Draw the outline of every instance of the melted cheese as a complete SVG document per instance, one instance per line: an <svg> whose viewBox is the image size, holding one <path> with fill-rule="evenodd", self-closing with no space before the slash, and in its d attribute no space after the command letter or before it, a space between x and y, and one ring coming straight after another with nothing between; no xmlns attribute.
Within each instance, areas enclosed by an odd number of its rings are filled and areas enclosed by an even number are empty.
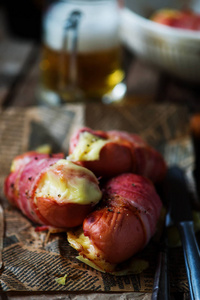
<svg viewBox="0 0 200 300"><path fill-rule="evenodd" d="M79 256L77 256L77 259L102 272L111 272L115 269L116 265L105 261L100 250L92 244L89 238L90 237L85 236L82 229L83 228L79 229L75 232L67 232L67 239L71 246L79 252Z"/></svg>
<svg viewBox="0 0 200 300"><path fill-rule="evenodd" d="M99 158L100 151L105 144L109 142L109 140L105 140L101 138L86 131L80 134L79 140L72 154L68 156L67 160L68 159L72 161L91 161L98 160Z"/></svg>
<svg viewBox="0 0 200 300"><path fill-rule="evenodd" d="M59 199L60 203L66 202L71 203L76 203L84 205L94 203L94 204L98 203L101 198L102 194L98 186L96 178L93 173L87 169L77 165L73 163L63 159L61 159L51 167L47 171L42 178L36 191L36 197L43 197ZM96 182L91 181L88 177L83 176L82 177L83 173L95 178ZM62 166L61 171L56 170L60 170L60 166ZM80 171L80 176L78 175Z"/></svg>

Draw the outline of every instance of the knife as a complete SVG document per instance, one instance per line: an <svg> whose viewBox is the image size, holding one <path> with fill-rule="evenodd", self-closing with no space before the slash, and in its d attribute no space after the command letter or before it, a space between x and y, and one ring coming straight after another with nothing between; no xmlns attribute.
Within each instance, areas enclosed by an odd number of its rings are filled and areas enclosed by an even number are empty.
<svg viewBox="0 0 200 300"><path fill-rule="evenodd" d="M169 168L166 178L165 187L165 195L169 202L169 213L170 217L174 224L178 228L180 235L182 243L185 262L187 276L188 280L190 295L192 300L200 299L200 254L197 242L195 235L191 208L189 198L189 193L187 187L187 183L184 171L180 167L176 166L173 166Z"/></svg>
<svg viewBox="0 0 200 300"><path fill-rule="evenodd" d="M159 247L156 270L155 271L154 281L152 293L151 300L168 300L170 292L169 287L168 265L168 255L167 234L167 224L166 224L162 235Z"/></svg>

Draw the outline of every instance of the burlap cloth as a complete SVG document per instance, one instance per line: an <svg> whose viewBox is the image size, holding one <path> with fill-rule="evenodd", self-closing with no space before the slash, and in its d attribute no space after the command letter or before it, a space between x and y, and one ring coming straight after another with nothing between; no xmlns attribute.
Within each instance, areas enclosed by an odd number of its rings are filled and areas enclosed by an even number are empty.
<svg viewBox="0 0 200 300"><path fill-rule="evenodd" d="M33 224L17 210L9 205L3 194L3 181L9 170L12 159L17 155L25 151L34 149L39 146L47 143L51 145L54 152L63 151L67 153L69 137L75 128L85 125L95 129L118 129L138 133L149 143L163 153L169 165L177 162L187 169L192 168L193 164L193 155L191 142L188 133L188 111L183 107L178 107L171 105L127 106L129 107L94 105L96 104L84 105L79 104L55 108L40 107L32 108L12 108L0 114L0 196L3 204L5 217L5 231L3 257L4 266L0 274L0 290L7 291L64 291L99 292L103 291L110 292L152 292L156 260L155 244L151 242L148 246L140 255L149 261L149 268L139 275L121 276L117 277L112 275L101 273L79 262L76 258L77 252L67 244L65 233L51 235L46 243L46 232L36 232ZM172 292L186 292L188 288L183 258L182 248L173 249L170 255L170 283ZM59 285L55 279L68 274L65 285Z"/></svg>

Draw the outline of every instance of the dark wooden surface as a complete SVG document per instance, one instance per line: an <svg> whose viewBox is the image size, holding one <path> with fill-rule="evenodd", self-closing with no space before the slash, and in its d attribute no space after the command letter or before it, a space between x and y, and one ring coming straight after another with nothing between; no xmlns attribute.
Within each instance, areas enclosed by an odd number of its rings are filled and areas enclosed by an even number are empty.
<svg viewBox="0 0 200 300"><path fill-rule="evenodd" d="M32 41L25 41L15 40L9 37L2 37L0 43L0 117L6 109L12 106L25 107L38 105L36 94L39 76L40 45ZM175 103L179 105L186 105L192 114L200 111L200 86L186 83L171 77L153 67L146 64L138 59L128 50L124 48L124 64L126 71L127 94L123 102L126 105L141 103L145 105L152 102L162 103L167 102ZM77 295L57 294L18 294L9 293L6 295L1 293L0 299L63 299L76 299ZM146 300L151 298L151 294L133 294L129 293L123 295L124 299L144 299ZM176 295L174 299L189 299L188 295ZM95 294L93 299L107 299L105 294L100 295L96 298Z"/></svg>

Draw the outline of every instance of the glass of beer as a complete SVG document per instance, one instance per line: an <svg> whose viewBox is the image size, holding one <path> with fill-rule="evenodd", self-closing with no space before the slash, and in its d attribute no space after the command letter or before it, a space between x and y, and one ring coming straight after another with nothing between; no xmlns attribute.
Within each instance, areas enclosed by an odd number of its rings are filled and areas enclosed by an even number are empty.
<svg viewBox="0 0 200 300"><path fill-rule="evenodd" d="M120 9L117 0L62 0L51 3L48 7L44 15L43 20L42 58L40 64L41 78L40 82L39 95L40 101L44 103L56 105L61 103L87 100L109 102L120 100L126 91L126 87L123 82L124 74L122 67L121 47L119 34L120 22Z"/></svg>

